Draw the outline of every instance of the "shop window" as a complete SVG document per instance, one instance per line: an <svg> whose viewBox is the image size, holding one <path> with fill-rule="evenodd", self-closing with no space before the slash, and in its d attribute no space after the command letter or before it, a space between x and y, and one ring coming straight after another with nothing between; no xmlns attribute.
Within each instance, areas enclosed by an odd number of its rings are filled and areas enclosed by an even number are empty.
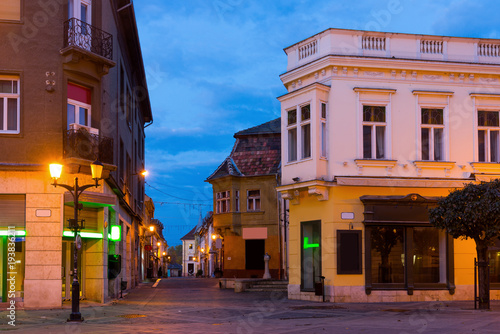
<svg viewBox="0 0 500 334"><path fill-rule="evenodd" d="M7 302L10 300L23 301L24 295L25 255L25 230L26 202L25 195L0 195L0 294L1 302ZM11 281L6 280L11 277L15 277L13 288L11 288Z"/></svg>
<svg viewBox="0 0 500 334"><path fill-rule="evenodd" d="M494 245L489 247L488 252L489 261L490 275L490 281L492 289L500 289L500 239L497 239Z"/></svg>
<svg viewBox="0 0 500 334"><path fill-rule="evenodd" d="M404 289L411 295L414 289L447 289L454 292L453 239L445 231L437 229L428 223L428 208L434 206L437 200L436 198L426 198L413 193L407 196L362 196L361 199L365 206L365 276L367 294L373 289Z"/></svg>

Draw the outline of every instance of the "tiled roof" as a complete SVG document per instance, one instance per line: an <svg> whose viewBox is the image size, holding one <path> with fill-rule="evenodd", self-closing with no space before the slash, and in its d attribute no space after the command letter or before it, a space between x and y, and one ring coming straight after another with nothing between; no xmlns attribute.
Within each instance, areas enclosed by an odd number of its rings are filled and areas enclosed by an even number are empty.
<svg viewBox="0 0 500 334"><path fill-rule="evenodd" d="M232 176L254 176L271 175L276 174L279 170L281 155L281 122L279 118L269 122L238 132L234 136L236 139L231 155L220 165L214 173L206 179L209 180L231 175Z"/></svg>
<svg viewBox="0 0 500 334"><path fill-rule="evenodd" d="M193 229L180 239L183 240L194 240L195 238L195 231L197 226L196 225Z"/></svg>
<svg viewBox="0 0 500 334"><path fill-rule="evenodd" d="M254 127L243 130L238 132L233 136L235 137L247 135L266 134L280 134L281 132L281 118L278 118L273 120Z"/></svg>

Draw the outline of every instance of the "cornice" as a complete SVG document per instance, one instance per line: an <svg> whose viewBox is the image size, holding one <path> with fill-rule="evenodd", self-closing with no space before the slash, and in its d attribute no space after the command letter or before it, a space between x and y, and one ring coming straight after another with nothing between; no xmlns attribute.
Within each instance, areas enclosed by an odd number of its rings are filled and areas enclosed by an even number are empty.
<svg viewBox="0 0 500 334"><path fill-rule="evenodd" d="M452 61L431 60L419 59L411 59L376 57L352 55L336 55L330 54L314 60L284 73L279 76L285 86L294 81L316 72L321 73L326 67L335 67L364 68L386 70L399 70L404 71L410 75L414 72L435 72L457 74L453 79L459 83L464 80L467 73L469 80L471 73L475 74L496 75L500 75L500 64L476 63ZM423 81L433 81L437 78L428 75L428 79ZM489 83L498 83L498 78L492 78ZM463 74L462 78L459 74ZM474 80L474 75L471 78ZM360 76L358 79L364 77Z"/></svg>

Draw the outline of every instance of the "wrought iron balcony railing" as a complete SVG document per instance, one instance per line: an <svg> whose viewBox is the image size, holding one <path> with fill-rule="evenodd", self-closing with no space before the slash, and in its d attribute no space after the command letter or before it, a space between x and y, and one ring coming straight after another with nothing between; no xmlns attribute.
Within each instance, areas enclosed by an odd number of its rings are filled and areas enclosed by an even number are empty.
<svg viewBox="0 0 500 334"><path fill-rule="evenodd" d="M113 140L114 139L90 133L84 128L80 128L76 130L66 130L64 141L64 158L77 158L91 161L98 160L103 163L109 164L113 165Z"/></svg>
<svg viewBox="0 0 500 334"><path fill-rule="evenodd" d="M64 23L64 47L72 46L76 46L111 60L113 56L113 42L112 35L80 20L75 18L71 18Z"/></svg>

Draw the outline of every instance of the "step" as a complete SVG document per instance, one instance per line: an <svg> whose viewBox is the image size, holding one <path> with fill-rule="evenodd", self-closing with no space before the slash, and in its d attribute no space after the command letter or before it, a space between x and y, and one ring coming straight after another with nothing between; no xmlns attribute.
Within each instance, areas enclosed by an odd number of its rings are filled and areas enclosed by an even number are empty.
<svg viewBox="0 0 500 334"><path fill-rule="evenodd" d="M285 292L285 293L289 290L285 289L269 288L247 288L249 289L245 289L245 291L252 292L268 292L272 291L273 292Z"/></svg>
<svg viewBox="0 0 500 334"><path fill-rule="evenodd" d="M287 289L288 287L288 285L284 285L268 284L253 284L249 286L252 288L269 288L274 289L272 288Z"/></svg>

